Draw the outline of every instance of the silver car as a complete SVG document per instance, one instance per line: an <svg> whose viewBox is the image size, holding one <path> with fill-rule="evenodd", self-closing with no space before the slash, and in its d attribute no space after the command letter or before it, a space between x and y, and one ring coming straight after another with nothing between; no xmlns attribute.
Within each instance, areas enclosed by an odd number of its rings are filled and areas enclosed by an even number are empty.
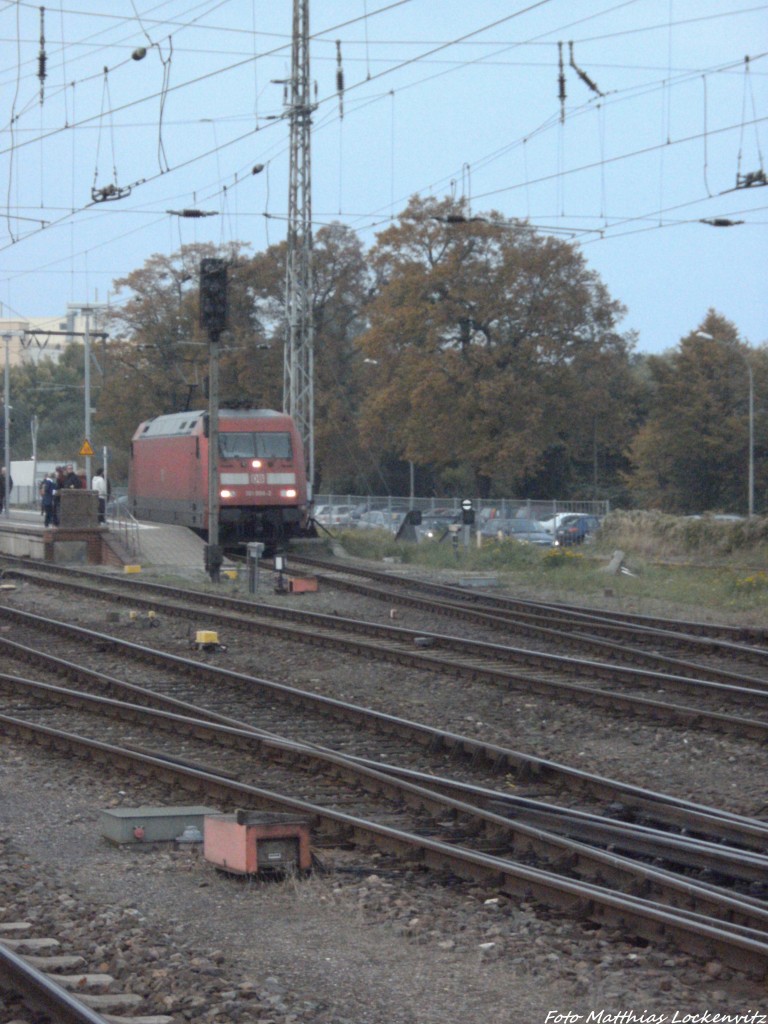
<svg viewBox="0 0 768 1024"><path fill-rule="evenodd" d="M548 533L542 524L536 520L514 517L516 518L495 518L487 521L482 527L480 532L483 537L488 539L509 538L520 542L549 547L553 546L554 539L552 534Z"/></svg>
<svg viewBox="0 0 768 1024"><path fill-rule="evenodd" d="M353 507L350 505L324 505L318 507L315 511L314 518L316 522L324 526L330 526L345 527L351 525Z"/></svg>
<svg viewBox="0 0 768 1024"><path fill-rule="evenodd" d="M371 510L361 514L356 523L356 529L377 529L392 533L396 533L400 525L403 518L403 514L379 510Z"/></svg>

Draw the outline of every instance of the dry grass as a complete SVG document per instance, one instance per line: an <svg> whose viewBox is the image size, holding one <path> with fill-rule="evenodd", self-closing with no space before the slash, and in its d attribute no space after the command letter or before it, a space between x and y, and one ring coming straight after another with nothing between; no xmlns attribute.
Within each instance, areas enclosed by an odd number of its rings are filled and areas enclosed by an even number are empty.
<svg viewBox="0 0 768 1024"><path fill-rule="evenodd" d="M764 627L768 621L768 519L762 517L730 523L711 516L690 519L649 512L616 512L607 517L595 542L574 548L544 550L510 541L454 550L450 543L400 544L388 535L349 531L340 538L348 555L377 560L394 558L436 570L495 573L503 586L531 599L552 600L683 618L719 620ZM625 571L615 575L605 572L615 550L623 551Z"/></svg>
<svg viewBox="0 0 768 1024"><path fill-rule="evenodd" d="M756 517L734 521L724 521L708 515L695 518L670 516L657 512L631 511L611 513L604 521L600 533L600 546L610 546L652 560L686 560L711 566L726 561L733 565L739 564L756 569L768 569L768 517Z"/></svg>

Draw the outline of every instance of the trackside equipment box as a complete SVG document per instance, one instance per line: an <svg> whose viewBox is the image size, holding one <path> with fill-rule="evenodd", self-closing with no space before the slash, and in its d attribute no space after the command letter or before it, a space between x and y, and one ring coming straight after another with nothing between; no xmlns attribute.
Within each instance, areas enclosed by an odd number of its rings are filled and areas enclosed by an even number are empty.
<svg viewBox="0 0 768 1024"><path fill-rule="evenodd" d="M310 834L308 821L288 814L240 811L235 814L220 814L205 816L203 858L225 871L240 874L272 873L290 871L307 872L311 866Z"/></svg>
<svg viewBox="0 0 768 1024"><path fill-rule="evenodd" d="M318 581L316 577L297 577L288 575L287 578L289 592L294 593L314 592L318 591Z"/></svg>
<svg viewBox="0 0 768 1024"><path fill-rule="evenodd" d="M188 826L195 826L202 834L205 816L217 813L215 809L205 806L181 806L161 807L139 806L137 807L119 807L101 811L100 818L101 834L107 839L116 844L136 843L146 843L177 840Z"/></svg>

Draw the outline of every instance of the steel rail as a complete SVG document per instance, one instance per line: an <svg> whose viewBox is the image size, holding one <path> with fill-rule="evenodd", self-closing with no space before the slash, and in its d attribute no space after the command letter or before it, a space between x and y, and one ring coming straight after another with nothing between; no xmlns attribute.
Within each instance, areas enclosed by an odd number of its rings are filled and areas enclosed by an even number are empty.
<svg viewBox="0 0 768 1024"><path fill-rule="evenodd" d="M404 592L403 588L380 589L387 584L375 574L375 584L360 582L360 577L347 578L344 569L338 568L316 576L319 581L333 587L379 600L386 598L405 606L420 608L439 615L456 616L496 629L510 629L527 635L565 639L579 646L632 656L635 661L643 660L648 663L674 665L680 670L706 672L711 671L698 663L636 648L627 647L625 643L598 638L597 634L633 639L670 640L679 646L703 653L721 653L735 655L768 667L768 648L748 646L717 638L687 634L670 628L653 627L640 624L630 625L614 622L607 612L604 617L594 613L557 616L558 626L552 624L553 615L483 602L477 594L472 601L462 601L456 596L436 602L434 597L420 596L421 590L417 582L413 593ZM715 678L725 678L730 674L724 669L711 670ZM579 624L590 630L589 634L578 630ZM741 674L730 673L731 677L741 679Z"/></svg>
<svg viewBox="0 0 768 1024"><path fill-rule="evenodd" d="M596 884L564 878L537 868L516 864L494 856L471 851L303 801L147 755L0 714L4 729L28 741L44 743L55 749L114 764L116 760L156 779L160 777L235 804L245 799L266 807L288 808L347 835L388 850L415 856L430 869L447 869L464 878L484 881L516 896L538 899L541 903L627 929L650 939L671 938L687 951L709 957L716 955L728 966L764 977L768 968L768 942L763 934L736 928L693 912L671 908L640 897L615 893Z"/></svg>
<svg viewBox="0 0 768 1024"><path fill-rule="evenodd" d="M243 726L235 727L71 690L29 680L5 677L6 683L77 708L88 704L95 710L135 722L153 724L174 734L232 745L251 753L255 744L258 753L268 759L283 761L285 753L300 758L301 770L312 772L317 768L341 774L342 779L361 786L378 798L383 791L385 798L435 814L448 813L459 822L464 835L470 827L474 834L484 833L496 845L509 842L513 850L522 845L524 853L531 850L551 863L551 870L560 873L555 864L564 865L568 874L603 879L624 888L629 885L679 907L684 899L700 912L707 906L709 916L727 915L729 923L757 931L768 931L768 906L746 901L714 886L702 887L696 882L616 854L598 849L524 821L502 815L441 793L438 778L431 787L409 781L400 773L388 772L337 752L263 733ZM704 854L704 844L699 844L700 861L710 870L736 878L755 880L765 878L768 873L768 858L708 844L709 860ZM153 756L180 763L178 759L166 753L149 752Z"/></svg>
<svg viewBox="0 0 768 1024"><path fill-rule="evenodd" d="M743 851L736 847L694 837L686 832L674 833L634 822L618 820L594 813L557 805L472 784L346 754L347 758L439 790L455 794L521 820L536 823L547 830L567 834L574 832L580 840L595 845L604 845L611 850L624 848L634 854L665 859L695 870L716 870L719 862L724 870L727 857L745 854L742 866L736 864L734 876L758 883L760 888L768 884L768 855Z"/></svg>
<svg viewBox="0 0 768 1024"><path fill-rule="evenodd" d="M570 630L535 624L523 625L517 611L513 620L499 615L498 611L471 603L450 602L438 604L433 600L400 593L396 597L403 604L421 608L433 614L456 614L493 629L514 627L530 636L553 640L560 645L564 641L601 653L606 652L620 660L667 670L667 675L680 680L676 685L684 688L686 679L690 676L692 682L711 682L768 693L768 679L756 678L722 668L713 669L695 662L643 650ZM353 620L311 612L287 609L283 606L264 604L202 591L186 590L183 596L186 602L249 615L257 614L290 621L307 621L314 615L320 623L331 621L350 624ZM96 583L105 596L112 593L115 600L128 600L127 593L135 595L140 591L163 595L163 599L175 599L179 590L165 585L133 579L116 594L105 586L105 578L93 570L74 570L78 578ZM26 568L13 570L12 574L43 582L56 578L61 585L78 588L71 571L65 574L57 570L40 570ZM739 653L768 667L768 650L729 644L721 646L731 654ZM384 596L375 588L347 580L347 588L379 600ZM650 637L697 640L671 631L645 629L645 633ZM557 656L503 645L520 658L526 653L544 658ZM378 628L385 636L388 629L395 637L403 630L399 627L369 624L368 629ZM589 619L597 630L606 623L593 616ZM377 579L388 579L380 574L371 574ZM569 663L578 664L577 659L568 658ZM86 584L83 593L93 592ZM589 672L595 663L588 660ZM328 582L335 582L329 577L323 577ZM632 667L635 673L643 670ZM619 670L626 666L612 666ZM527 621L532 617L523 615Z"/></svg>
<svg viewBox="0 0 768 1024"><path fill-rule="evenodd" d="M733 626L722 623L709 623L686 620L668 620L646 615L598 609L591 609L560 603L515 598L487 593L477 594L459 586L415 579L392 572L386 572L349 564L296 554L291 556L291 561L333 572L365 577L407 588L417 589L436 595L443 594L468 604L479 603L512 610L542 610L558 616L569 623L576 619L638 626L662 633L680 631L688 637L698 636L711 638L724 637L750 639L768 645L768 629L748 626Z"/></svg>
<svg viewBox="0 0 768 1024"><path fill-rule="evenodd" d="M85 670L78 675L121 693L147 700L183 720L193 719L223 726L278 743L286 749L308 751L373 770L415 782L418 786L454 794L464 800L470 799L493 810L503 808L506 816L529 822L540 820L548 823L547 831L577 831L579 838L594 845L624 846L633 853L665 858L691 869L715 871L752 882L761 882L768 878L768 857L750 853L719 841L714 843L629 822L621 822L596 814L563 807L436 775L355 756L316 743L294 740L187 701L167 697L117 678ZM51 696L109 704L108 699L0 672L0 685L38 690ZM129 702L115 700L114 705L137 707ZM61 663L71 676L72 663Z"/></svg>
<svg viewBox="0 0 768 1024"><path fill-rule="evenodd" d="M0 989L19 993L39 1010L50 1015L57 1024L107 1024L106 1019L78 1000L48 976L33 966L23 957L16 954L0 940Z"/></svg>
<svg viewBox="0 0 768 1024"><path fill-rule="evenodd" d="M262 616L262 606L247 604L248 615L206 607L207 615L218 623L240 628L257 628L302 642L339 648L379 660L387 660L417 668L484 679L502 685L548 695L554 692L609 709L660 717L694 728L706 724L718 730L763 741L768 737L768 720L749 718L558 680L549 680L522 674L486 661L466 661L440 655L440 648L469 652L484 658L517 658L531 666L586 675L667 688L672 687L737 698L751 704L757 699L768 701L768 691L662 674L658 672L477 641L465 641L449 635L432 633L313 613L290 613L292 621L278 623ZM102 586L96 596L190 618L197 617L197 608L166 596L163 601L128 594L123 590L114 592ZM360 634L389 640L389 647L359 639ZM5 604L2 611L11 617L27 615ZM414 649L419 642L426 644L432 650ZM69 583L69 587L82 592L81 584ZM93 589L87 586L84 590L93 596Z"/></svg>
<svg viewBox="0 0 768 1024"><path fill-rule="evenodd" d="M481 757L497 771L515 770L522 780L540 775L583 786L589 791L612 800L631 800L639 813L678 827L694 827L720 839L762 851L768 842L768 825L759 821L639 788L587 773L581 770L470 738L264 679L216 667L96 632L26 613L16 612L17 621L28 621L38 630L53 628L60 633L103 644L109 643L137 660L150 661L212 683L227 681L250 687L257 685L272 696L290 703L299 702L309 707L387 732L406 733L421 743L445 748L471 758ZM0 636L0 647L22 659L31 660L69 674L87 675L97 682L109 679L103 673L85 669L71 662ZM161 698L170 706L184 704L171 698Z"/></svg>

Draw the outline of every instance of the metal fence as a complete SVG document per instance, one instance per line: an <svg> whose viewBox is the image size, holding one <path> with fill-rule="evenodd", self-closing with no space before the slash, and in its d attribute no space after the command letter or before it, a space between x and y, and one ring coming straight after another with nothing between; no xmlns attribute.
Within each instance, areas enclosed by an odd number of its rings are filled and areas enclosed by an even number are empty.
<svg viewBox="0 0 768 1024"><path fill-rule="evenodd" d="M593 515L602 517L610 511L610 501L571 501L504 498L490 499L473 499L472 506L479 517L512 518L518 516L538 520L547 520L560 513L576 513ZM461 512L462 498L432 498L387 496L383 497L328 493L316 495L314 501L315 513L323 506L350 506L359 512L381 509L395 513L418 509L424 514L446 511L456 514Z"/></svg>
<svg viewBox="0 0 768 1024"><path fill-rule="evenodd" d="M124 546L133 557L139 557L141 553L140 535L138 522L125 506L113 500L108 504L106 519L110 531L116 534Z"/></svg>

